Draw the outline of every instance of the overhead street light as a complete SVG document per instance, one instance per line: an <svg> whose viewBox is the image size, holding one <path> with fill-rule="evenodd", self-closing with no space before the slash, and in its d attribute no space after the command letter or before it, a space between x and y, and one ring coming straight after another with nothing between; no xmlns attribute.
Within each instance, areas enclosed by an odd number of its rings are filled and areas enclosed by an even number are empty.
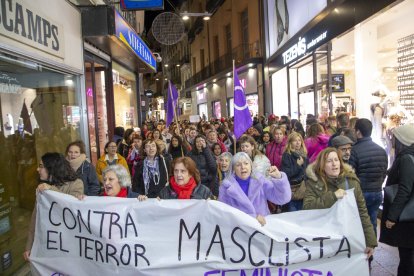
<svg viewBox="0 0 414 276"><path fill-rule="evenodd" d="M203 20L210 20L212 14L207 12L201 13L194 13L182 12L184 13L180 13L181 18L185 21L189 19L191 17L203 17Z"/></svg>

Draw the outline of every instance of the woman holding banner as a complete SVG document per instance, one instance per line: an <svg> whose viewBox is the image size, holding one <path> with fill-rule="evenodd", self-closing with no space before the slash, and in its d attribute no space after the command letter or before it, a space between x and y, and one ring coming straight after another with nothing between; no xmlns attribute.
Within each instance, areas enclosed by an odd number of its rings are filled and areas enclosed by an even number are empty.
<svg viewBox="0 0 414 276"><path fill-rule="evenodd" d="M141 200L145 199L144 195L139 197L139 194L132 191L131 184L131 178L128 171L122 166L117 164L115 165L111 165L105 168L103 172L103 185L104 191L103 196L117 197L130 198L137 198Z"/></svg>
<svg viewBox="0 0 414 276"><path fill-rule="evenodd" d="M48 190L56 191L78 197L84 194L84 188L82 180L77 175L70 165L70 164L62 154L54 152L52 153L47 153L42 156L37 170L41 184L38 185L37 192L42 192ZM29 261L30 254L34 240L36 220L36 205L33 211L29 228L28 237L26 245L26 249L23 255L25 260Z"/></svg>
<svg viewBox="0 0 414 276"><path fill-rule="evenodd" d="M340 150L338 152L335 148L329 147L320 152L315 162L309 165L306 171L307 177L305 195L303 201L303 209L319 209L330 208L338 200L343 198L347 192L346 190L353 188L365 237L366 247L365 253L370 257L373 255L374 249L377 245L377 242L373 227L370 221L366 207L359 180L350 166L343 163Z"/></svg>
<svg viewBox="0 0 414 276"><path fill-rule="evenodd" d="M133 178L133 191L138 193L143 196L146 196L150 198L155 198L159 196L159 192L165 187L168 181L168 177L170 165L169 161L162 156L161 152L156 140L148 139L143 142L143 152L144 160L138 163L135 170L135 174Z"/></svg>
<svg viewBox="0 0 414 276"><path fill-rule="evenodd" d="M225 179L220 187L219 196L218 200L244 212L251 216L255 217L262 226L266 223L264 216L271 214L270 213L267 202L268 200L276 204L283 205L289 202L291 198L291 191L289 182L285 173L279 171L276 166L271 166L267 172L268 178L252 171L252 161L248 154L244 152L240 152L235 154L232 160L232 171Z"/></svg>
<svg viewBox="0 0 414 276"><path fill-rule="evenodd" d="M174 159L172 167L173 167L173 175L170 179L169 186L164 187L161 191L159 197L162 199L208 199L212 197L212 193L207 186L201 184L201 179L199 171L198 172L195 162L191 158L187 157L179 157Z"/></svg>

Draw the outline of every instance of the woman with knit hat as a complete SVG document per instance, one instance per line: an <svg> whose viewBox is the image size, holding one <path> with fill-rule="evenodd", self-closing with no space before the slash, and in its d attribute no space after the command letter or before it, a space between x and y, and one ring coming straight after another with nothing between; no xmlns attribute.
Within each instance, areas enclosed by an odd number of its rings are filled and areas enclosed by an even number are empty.
<svg viewBox="0 0 414 276"><path fill-rule="evenodd" d="M414 175L412 171L414 167L414 126L408 124L394 129L394 145L396 158L389 172L386 186L398 184L398 190L393 203L384 202L381 225L380 241L392 246L398 247L400 259L397 276L408 275L414 275L414 222L399 222L399 217L404 207L411 198L414 191Z"/></svg>

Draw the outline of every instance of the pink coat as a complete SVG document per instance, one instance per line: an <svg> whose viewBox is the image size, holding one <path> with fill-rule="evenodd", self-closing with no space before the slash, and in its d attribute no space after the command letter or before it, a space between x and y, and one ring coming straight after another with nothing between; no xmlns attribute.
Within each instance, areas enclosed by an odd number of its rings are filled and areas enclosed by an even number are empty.
<svg viewBox="0 0 414 276"><path fill-rule="evenodd" d="M308 152L309 163L311 163L315 161L319 153L320 152L328 146L328 143L330 136L326 134L321 134L314 138L306 138L304 142Z"/></svg>

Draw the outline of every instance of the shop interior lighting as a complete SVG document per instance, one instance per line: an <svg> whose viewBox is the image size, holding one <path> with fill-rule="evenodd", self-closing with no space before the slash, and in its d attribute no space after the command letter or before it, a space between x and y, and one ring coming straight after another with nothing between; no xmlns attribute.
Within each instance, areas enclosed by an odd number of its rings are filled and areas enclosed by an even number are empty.
<svg viewBox="0 0 414 276"><path fill-rule="evenodd" d="M167 67L170 65L166 64L163 66Z"/></svg>
<svg viewBox="0 0 414 276"><path fill-rule="evenodd" d="M185 21L189 19L191 17L203 17L203 20L210 20L212 14L207 12L201 13L194 13L182 12L184 13L180 13L181 18Z"/></svg>

